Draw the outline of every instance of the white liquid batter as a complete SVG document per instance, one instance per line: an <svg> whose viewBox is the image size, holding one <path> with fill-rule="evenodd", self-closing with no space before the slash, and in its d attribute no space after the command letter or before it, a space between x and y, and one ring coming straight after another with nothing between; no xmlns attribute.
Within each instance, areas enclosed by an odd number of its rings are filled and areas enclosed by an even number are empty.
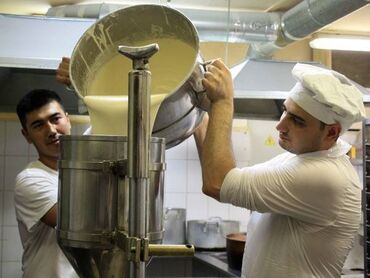
<svg viewBox="0 0 370 278"><path fill-rule="evenodd" d="M89 112L93 135L116 135L127 136L127 130L128 98L127 94L128 88L128 72L132 70L132 61L118 53L116 55L97 69L96 71L92 70L93 74L88 82L90 85L87 90L84 100ZM187 44L179 40L173 39L161 39L156 41L159 45L159 50L149 61L149 69L152 74L151 97L150 128L151 132L160 105L167 95L172 93L185 82L189 74L193 69L194 62L197 54L194 48ZM143 42L142 46L153 42Z"/></svg>
<svg viewBox="0 0 370 278"><path fill-rule="evenodd" d="M91 133L97 135L97 134L104 135L127 135L128 125L127 117L128 113L128 96L86 96L84 100L88 108L90 116L90 121L92 128ZM156 115L160 106L166 95L162 94L163 95L152 95L151 98L150 121L150 131L152 129Z"/></svg>

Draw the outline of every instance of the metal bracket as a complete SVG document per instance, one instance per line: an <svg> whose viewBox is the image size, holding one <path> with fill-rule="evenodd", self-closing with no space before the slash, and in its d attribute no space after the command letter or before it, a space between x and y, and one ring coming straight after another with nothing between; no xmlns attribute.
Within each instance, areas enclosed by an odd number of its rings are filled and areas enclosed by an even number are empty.
<svg viewBox="0 0 370 278"><path fill-rule="evenodd" d="M122 231L117 231L117 244L127 255L128 260L133 262L148 261L149 259L149 239L145 238L129 237L126 232Z"/></svg>
<svg viewBox="0 0 370 278"><path fill-rule="evenodd" d="M95 171L101 171L104 173L112 173L122 178L127 175L128 159L123 159L121 160L104 160L97 162L81 161L59 160L59 168L66 169L90 170ZM149 171L163 171L167 168L165 163L156 163L154 162L149 165Z"/></svg>

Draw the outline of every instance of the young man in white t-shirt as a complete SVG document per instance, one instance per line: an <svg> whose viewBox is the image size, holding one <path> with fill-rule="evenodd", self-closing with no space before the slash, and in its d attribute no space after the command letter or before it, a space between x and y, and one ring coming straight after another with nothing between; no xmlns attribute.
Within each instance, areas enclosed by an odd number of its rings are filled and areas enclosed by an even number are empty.
<svg viewBox="0 0 370 278"><path fill-rule="evenodd" d="M28 143L33 144L37 150L39 156L38 160L30 163L16 176L15 195L15 208L19 231L24 251L22 261L23 277L78 277L57 243L55 227L57 222L57 207L58 181L57 162L59 154L59 136L70 134L71 124L68 115L65 111L60 98L55 92L42 89L30 91L17 104L17 113L22 126L22 133Z"/></svg>

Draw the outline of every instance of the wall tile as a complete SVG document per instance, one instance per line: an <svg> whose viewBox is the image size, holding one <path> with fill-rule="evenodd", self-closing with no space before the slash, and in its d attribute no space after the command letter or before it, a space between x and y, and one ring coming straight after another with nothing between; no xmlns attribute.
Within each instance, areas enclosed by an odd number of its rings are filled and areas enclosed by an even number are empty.
<svg viewBox="0 0 370 278"><path fill-rule="evenodd" d="M4 181L4 185L5 189L9 189L11 190L14 188L16 175L27 165L28 160L28 156L6 156L5 159L5 173L4 177L5 177Z"/></svg>
<svg viewBox="0 0 370 278"><path fill-rule="evenodd" d="M21 267L21 263L20 261L18 262L3 262L1 265L1 273L3 278L18 278L22 277L23 271L22 273Z"/></svg>
<svg viewBox="0 0 370 278"><path fill-rule="evenodd" d="M13 191L5 191L4 194L3 216L3 225L6 226L17 226L14 203L14 195Z"/></svg>
<svg viewBox="0 0 370 278"><path fill-rule="evenodd" d="M72 124L71 131L71 135L77 135L79 132L79 125L77 124Z"/></svg>
<svg viewBox="0 0 370 278"><path fill-rule="evenodd" d="M229 210L229 216L231 220L236 220L240 221L241 226L241 230L244 231L246 230L246 226L248 222L250 215L250 211L244 208L237 207L232 205L230 205Z"/></svg>
<svg viewBox="0 0 370 278"><path fill-rule="evenodd" d="M39 156L37 155L35 156L29 156L28 158L28 162L32 162L38 160Z"/></svg>
<svg viewBox="0 0 370 278"><path fill-rule="evenodd" d="M0 121L0 155L6 154L5 153L5 146L6 136L5 127L5 123L4 121Z"/></svg>
<svg viewBox="0 0 370 278"><path fill-rule="evenodd" d="M0 191L4 189L4 181L5 179L4 175L5 171L5 156L0 155Z"/></svg>
<svg viewBox="0 0 370 278"><path fill-rule="evenodd" d="M0 191L0 226L1 224L0 229L0 243L1 245L2 239L1 241L2 237L2 227L4 210L3 206L4 208L4 191ZM1 260L1 251L0 252L0 262ZM0 250L1 250L1 246L0 245Z"/></svg>
<svg viewBox="0 0 370 278"><path fill-rule="evenodd" d="M236 166L240 168L241 168L245 167L250 166L250 162L245 160L238 160L240 161L236 161Z"/></svg>
<svg viewBox="0 0 370 278"><path fill-rule="evenodd" d="M187 187L187 192L200 193L202 192L202 175L200 163L198 160L188 160L187 163L188 166L187 171L188 182Z"/></svg>
<svg viewBox="0 0 370 278"><path fill-rule="evenodd" d="M267 121L256 120L252 121L248 121L249 133L250 138L249 142L249 146L247 146L249 159L252 165L258 163L264 162L281 153L285 151L278 145L278 133L275 127L277 123L276 121Z"/></svg>
<svg viewBox="0 0 370 278"><path fill-rule="evenodd" d="M164 198L164 207L171 208L186 208L186 195L183 193L165 193Z"/></svg>
<svg viewBox="0 0 370 278"><path fill-rule="evenodd" d="M198 220L202 219L206 219L208 218L207 211L207 199L208 197L202 193L188 193L187 196L186 204L187 212L187 216L188 220L196 219Z"/></svg>
<svg viewBox="0 0 370 278"><path fill-rule="evenodd" d="M28 155L31 156L38 156L38 153L34 145L32 144L30 144L29 147Z"/></svg>
<svg viewBox="0 0 370 278"><path fill-rule="evenodd" d="M23 249L20 239L19 233L17 227L8 227L4 226L3 229L3 242L2 257L2 261L4 262L17 261L21 261L21 260Z"/></svg>
<svg viewBox="0 0 370 278"><path fill-rule="evenodd" d="M189 140L185 140L185 141L176 146L171 148L167 150L165 156L166 156L166 160L169 159L173 160L174 159L187 159L187 147L188 143L186 142Z"/></svg>
<svg viewBox="0 0 370 278"><path fill-rule="evenodd" d="M6 124L6 139L5 148L6 146L5 153L7 155L28 155L28 149L29 145L21 133L21 127L20 123L13 121L7 121Z"/></svg>
<svg viewBox="0 0 370 278"><path fill-rule="evenodd" d="M187 141L188 141L188 148L187 155L188 159L199 159L199 157L197 149L194 138L192 135L191 137L189 137Z"/></svg>
<svg viewBox="0 0 370 278"><path fill-rule="evenodd" d="M234 132L232 136L233 150L235 159L238 160L247 160L248 158L248 149L250 137L247 133L239 132Z"/></svg>
<svg viewBox="0 0 370 278"><path fill-rule="evenodd" d="M73 135L83 135L85 131L89 128L90 125L88 124L72 124L72 128L71 133Z"/></svg>
<svg viewBox="0 0 370 278"><path fill-rule="evenodd" d="M217 216L223 218L221 219L228 220L229 218L229 207L230 205L219 202L212 198L208 198L208 209L207 214L208 218L211 217Z"/></svg>
<svg viewBox="0 0 370 278"><path fill-rule="evenodd" d="M186 192L187 178L187 164L186 160L168 160L166 161L167 165L167 168L165 174L165 192L179 193L180 192Z"/></svg>

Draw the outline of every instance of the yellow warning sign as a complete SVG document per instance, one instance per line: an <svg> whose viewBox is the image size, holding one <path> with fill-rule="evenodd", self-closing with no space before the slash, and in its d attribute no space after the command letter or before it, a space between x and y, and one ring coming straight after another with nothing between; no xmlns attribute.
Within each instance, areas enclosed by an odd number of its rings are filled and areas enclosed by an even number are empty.
<svg viewBox="0 0 370 278"><path fill-rule="evenodd" d="M270 146L275 146L276 142L275 144L275 141L271 135L270 135L266 138L265 143L265 145Z"/></svg>

